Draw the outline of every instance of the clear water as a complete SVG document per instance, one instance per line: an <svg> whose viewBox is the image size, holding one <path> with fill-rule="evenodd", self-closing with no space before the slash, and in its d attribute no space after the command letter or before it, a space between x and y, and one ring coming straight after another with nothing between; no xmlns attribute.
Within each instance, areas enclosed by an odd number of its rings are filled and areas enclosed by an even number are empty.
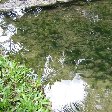
<svg viewBox="0 0 112 112"><path fill-rule="evenodd" d="M87 5L82 2L80 4L76 3L71 4L67 5L63 4L53 8L45 8L38 12L36 8L28 9L24 10L28 13L21 14L21 12L12 15L8 13L8 18L7 16L4 20L1 16L0 22L1 26L4 30L4 32L1 31L0 36L0 46L5 49L6 53L14 50L17 54L12 57L21 62L34 69L37 74L42 74L42 81L45 85L44 87L46 96L49 97L52 104L52 108L54 112L70 112L74 111L89 112L112 112L112 89L111 91L112 86L111 82L112 80L111 76L112 64L111 65L112 60L111 56L112 52L111 35L111 6L109 0L105 6L105 2L94 2L90 4L92 5ZM75 77L77 73L81 77ZM11 24L13 27L8 28ZM11 35L7 37L7 34ZM6 37L5 39L2 36ZM4 43L6 40L6 44Z"/></svg>

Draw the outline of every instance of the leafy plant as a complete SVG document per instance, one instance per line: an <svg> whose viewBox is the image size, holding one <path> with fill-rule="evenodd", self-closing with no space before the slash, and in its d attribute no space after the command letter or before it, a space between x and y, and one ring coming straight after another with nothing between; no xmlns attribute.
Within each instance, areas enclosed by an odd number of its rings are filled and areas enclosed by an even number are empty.
<svg viewBox="0 0 112 112"><path fill-rule="evenodd" d="M11 61L7 58L5 58L1 56L0 59L0 76L1 74L0 81L0 112L14 112L12 111L21 112L50 112L50 105L49 101L45 98L44 93L42 92L41 81L40 83L39 79L35 80L30 76L28 76L28 74L32 74L31 69L26 68L25 65L21 65L14 61Z"/></svg>

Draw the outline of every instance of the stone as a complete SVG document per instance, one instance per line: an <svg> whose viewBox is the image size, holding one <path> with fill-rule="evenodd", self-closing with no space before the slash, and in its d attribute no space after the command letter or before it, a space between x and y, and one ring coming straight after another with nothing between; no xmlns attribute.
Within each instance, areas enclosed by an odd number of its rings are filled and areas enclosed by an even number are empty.
<svg viewBox="0 0 112 112"><path fill-rule="evenodd" d="M56 4L58 2L69 2L74 0L8 0L10 1L3 3L5 4L0 4L0 10L5 10L3 11L11 10L15 8L20 7L21 9L26 8L33 6L46 6Z"/></svg>
<svg viewBox="0 0 112 112"><path fill-rule="evenodd" d="M74 0L56 0L59 2L69 2Z"/></svg>

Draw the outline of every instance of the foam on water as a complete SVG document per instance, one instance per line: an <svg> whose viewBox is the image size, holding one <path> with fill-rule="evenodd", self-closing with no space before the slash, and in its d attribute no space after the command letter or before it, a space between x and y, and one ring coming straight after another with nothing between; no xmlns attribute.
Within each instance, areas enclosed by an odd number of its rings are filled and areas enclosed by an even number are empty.
<svg viewBox="0 0 112 112"><path fill-rule="evenodd" d="M84 105L83 104L83 103L87 95L87 91L85 90L87 86L87 84L84 80L83 81L79 75L76 75L73 80L61 80L60 82L58 81L53 84L54 85L49 85L49 84L44 88L44 92L45 92L47 98L49 98L52 103L52 110L55 112L61 112L59 111L63 112L64 111L63 109L66 105L70 105L71 103L76 104Z"/></svg>
<svg viewBox="0 0 112 112"><path fill-rule="evenodd" d="M52 75L55 74L56 70L55 72L54 68L51 67L50 62L52 62L53 61L52 56L48 55L46 58L46 61L44 66L44 70L42 76L42 81L46 80L51 73Z"/></svg>
<svg viewBox="0 0 112 112"><path fill-rule="evenodd" d="M14 25L10 24L9 25L5 25L4 17L4 15L0 15L0 46L3 50L3 53L6 54L11 51L16 52L17 52L22 49L22 45L21 47L20 43L16 43L16 45L11 38L13 35L17 33L17 29ZM5 29L4 27L5 26Z"/></svg>

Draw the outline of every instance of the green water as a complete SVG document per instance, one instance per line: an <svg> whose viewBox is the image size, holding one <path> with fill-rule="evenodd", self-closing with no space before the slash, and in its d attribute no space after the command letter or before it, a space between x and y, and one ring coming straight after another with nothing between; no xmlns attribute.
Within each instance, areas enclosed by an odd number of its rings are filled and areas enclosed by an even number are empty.
<svg viewBox="0 0 112 112"><path fill-rule="evenodd" d="M30 13L26 14L21 18L17 20L11 22L18 28L18 32L13 38L15 42L19 42L23 45L26 50L22 50L15 56L17 60L22 63L26 63L27 67L32 67L38 73L42 73L46 60L46 56L51 55L53 59L53 62L51 62L51 66L56 70L56 75L48 78L48 82L53 82L56 80L67 79L71 79L74 77L73 73L79 72L83 75L80 75L85 79L90 86L91 87L91 91L88 97L86 108L85 112L112 112L112 90L111 92L112 86L111 82L112 80L112 0L104 0L102 1L98 1L92 2L88 5L83 2L74 2L69 4L65 4L57 5L57 7L44 8L42 12L36 17ZM64 67L60 64L59 59L62 55L64 51L65 58ZM86 61L82 61L77 68L75 61L79 59L87 59ZM108 95L104 95L109 91L110 91ZM94 105L101 105L97 107ZM99 94L98 98L95 97Z"/></svg>

